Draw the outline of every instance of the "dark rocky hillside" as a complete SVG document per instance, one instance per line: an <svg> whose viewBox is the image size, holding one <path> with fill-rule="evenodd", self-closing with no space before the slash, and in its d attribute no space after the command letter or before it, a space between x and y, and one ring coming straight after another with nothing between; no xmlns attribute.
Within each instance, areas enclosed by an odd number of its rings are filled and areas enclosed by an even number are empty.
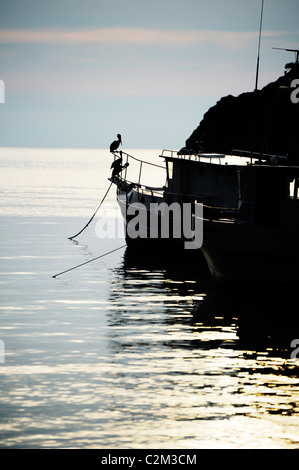
<svg viewBox="0 0 299 470"><path fill-rule="evenodd" d="M260 90L243 93L237 97L230 95L222 98L211 108L207 111L198 127L186 141L186 148L200 151L231 154L232 149L245 150L283 156L288 154L288 163L299 163L299 105L291 101L291 92L298 102L299 95L299 63L286 64L286 72L274 82L270 83ZM289 88L294 79L298 80L294 88Z"/></svg>

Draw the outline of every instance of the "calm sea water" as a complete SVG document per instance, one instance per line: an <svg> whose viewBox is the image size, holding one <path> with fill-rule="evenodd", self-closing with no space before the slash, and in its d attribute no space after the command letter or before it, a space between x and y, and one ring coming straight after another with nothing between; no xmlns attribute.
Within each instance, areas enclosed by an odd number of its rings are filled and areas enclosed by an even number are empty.
<svg viewBox="0 0 299 470"><path fill-rule="evenodd" d="M298 359L291 357L293 340L299 338L297 293L277 287L264 291L249 287L241 292L234 286L223 288L212 281L203 262L183 257L173 259L157 257L153 252L134 257L123 248L104 257L54 278L52 276L123 245L124 241L120 229L117 238L111 236L121 224L115 198L115 188L111 189L97 216L75 242L68 239L82 228L93 214L109 185L111 157L105 150L0 149L1 185L0 229L1 233L0 388L0 447L5 448L112 448L125 449L280 448L299 448L299 406ZM159 164L157 151L128 151ZM146 173L150 183L163 184L164 175L158 177L158 169L153 168ZM109 238L98 238L98 222L110 230Z"/></svg>

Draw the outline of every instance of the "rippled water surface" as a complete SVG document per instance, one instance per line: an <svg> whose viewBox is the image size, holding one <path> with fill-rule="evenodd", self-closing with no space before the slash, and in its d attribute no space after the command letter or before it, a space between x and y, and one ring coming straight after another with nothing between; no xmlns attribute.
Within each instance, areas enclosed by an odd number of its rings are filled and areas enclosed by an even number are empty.
<svg viewBox="0 0 299 470"><path fill-rule="evenodd" d="M153 253L132 254L123 248L95 261L56 277L52 276L123 245L122 236L99 239L96 235L98 216L75 242L69 240L91 217L108 186L110 155L105 151L79 150L0 149L2 207L0 216L1 264L0 280L1 286L0 337L4 352L0 366L0 446L18 448L161 448L193 449L210 448L299 448L299 404L298 359L291 359L291 342L299 336L296 292L286 291L278 286L257 289L249 286L241 291L237 286L223 287L212 282L201 256L167 257ZM115 200L115 191L111 190L99 213L112 228L119 215ZM149 158L152 153L143 150L142 155Z"/></svg>

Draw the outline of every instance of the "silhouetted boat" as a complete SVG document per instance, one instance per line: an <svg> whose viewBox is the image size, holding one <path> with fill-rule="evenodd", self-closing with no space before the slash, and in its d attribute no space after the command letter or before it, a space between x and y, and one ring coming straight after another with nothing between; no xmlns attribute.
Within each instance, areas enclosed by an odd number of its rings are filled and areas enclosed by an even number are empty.
<svg viewBox="0 0 299 470"><path fill-rule="evenodd" d="M126 241L129 246L173 251L175 257L175 249L184 249L186 240L192 240L181 233L181 237L170 229L167 237L163 236L161 229L161 218L158 225L152 227L153 213L163 202L165 207L170 207L174 202L183 208L183 204L189 203L192 211L192 230L195 226L194 220L198 216L195 209L198 205L202 207L203 237L201 249L213 278L223 281L284 282L299 282L298 264L299 258L298 236L299 232L299 167L287 165L286 157L234 151L232 156L204 154L197 154L184 150L178 152L170 150L163 150L161 156L165 162L166 185L162 188L145 186L141 182L142 170L148 163L137 159L123 152L127 160L124 171L111 179L117 186L117 198L126 226ZM132 158L140 165L139 177L137 181L130 181L127 174L128 164ZM133 237L128 233L128 226L137 214L130 207L146 213L138 219L138 229ZM192 250L193 255L199 250Z"/></svg>

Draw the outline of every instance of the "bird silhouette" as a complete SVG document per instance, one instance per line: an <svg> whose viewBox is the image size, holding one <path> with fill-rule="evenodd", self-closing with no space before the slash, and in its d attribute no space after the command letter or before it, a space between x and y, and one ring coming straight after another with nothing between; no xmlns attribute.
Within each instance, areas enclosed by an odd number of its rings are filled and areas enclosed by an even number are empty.
<svg viewBox="0 0 299 470"><path fill-rule="evenodd" d="M118 134L117 135L118 140L113 141L110 146L110 152L112 152L116 151L120 144L122 144L121 136L122 135Z"/></svg>
<svg viewBox="0 0 299 470"><path fill-rule="evenodd" d="M111 170L113 168L112 174L112 178L116 176L121 172L122 168L122 157L112 162L111 166Z"/></svg>

